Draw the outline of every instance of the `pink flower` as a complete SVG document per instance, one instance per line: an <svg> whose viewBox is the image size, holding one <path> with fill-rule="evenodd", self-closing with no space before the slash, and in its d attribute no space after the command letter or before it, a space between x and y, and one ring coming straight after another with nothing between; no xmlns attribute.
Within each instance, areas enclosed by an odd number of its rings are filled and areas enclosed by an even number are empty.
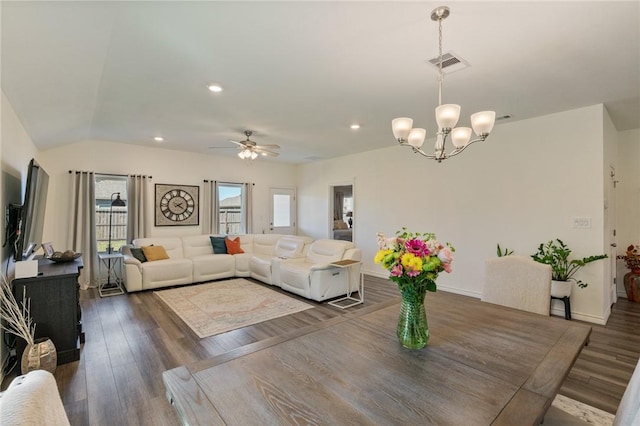
<svg viewBox="0 0 640 426"><path fill-rule="evenodd" d="M412 239L406 241L404 245L406 250L410 253L414 254L416 256L421 257L425 257L429 255L429 250L425 242L419 239Z"/></svg>
<svg viewBox="0 0 640 426"><path fill-rule="evenodd" d="M391 276L399 277L402 276L403 272L403 269L401 265L400 264L396 264L391 270Z"/></svg>
<svg viewBox="0 0 640 426"><path fill-rule="evenodd" d="M442 263L443 268L446 272L450 273L452 269L451 267L451 263L454 259L453 254L450 248L448 247L443 247L438 254L438 258Z"/></svg>
<svg viewBox="0 0 640 426"><path fill-rule="evenodd" d="M415 277L419 275L420 275L421 271L419 270L410 270L407 272L407 276L411 277Z"/></svg>

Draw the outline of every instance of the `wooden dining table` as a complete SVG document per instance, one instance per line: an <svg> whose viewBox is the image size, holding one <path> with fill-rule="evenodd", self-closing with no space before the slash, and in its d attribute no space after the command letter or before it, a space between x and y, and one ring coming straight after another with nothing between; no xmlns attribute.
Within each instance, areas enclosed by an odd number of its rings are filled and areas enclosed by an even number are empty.
<svg viewBox="0 0 640 426"><path fill-rule="evenodd" d="M430 333L428 345L422 350L409 350L399 344L396 333L400 302L398 298L367 307L282 335L248 345L215 357L165 371L163 377L168 397L186 424L263 425L298 424L333 425L539 425L590 334L591 327L557 317L539 315L479 301L474 298L440 291L428 294L425 302Z"/></svg>

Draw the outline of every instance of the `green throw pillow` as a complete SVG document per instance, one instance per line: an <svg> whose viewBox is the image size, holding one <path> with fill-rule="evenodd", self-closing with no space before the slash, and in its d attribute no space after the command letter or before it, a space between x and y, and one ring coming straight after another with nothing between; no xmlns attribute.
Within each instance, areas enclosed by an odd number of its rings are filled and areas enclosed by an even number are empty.
<svg viewBox="0 0 640 426"><path fill-rule="evenodd" d="M226 237L220 237L210 236L210 238L214 254L228 254L226 245L225 240Z"/></svg>
<svg viewBox="0 0 640 426"><path fill-rule="evenodd" d="M132 247L130 250L133 257L134 257L142 263L147 262L147 260L142 250L142 248L138 248Z"/></svg>

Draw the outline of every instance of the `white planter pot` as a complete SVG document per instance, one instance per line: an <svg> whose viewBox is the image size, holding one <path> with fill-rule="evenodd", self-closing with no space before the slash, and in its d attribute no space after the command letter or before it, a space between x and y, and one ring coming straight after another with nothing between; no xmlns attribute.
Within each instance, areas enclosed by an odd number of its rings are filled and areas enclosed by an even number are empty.
<svg viewBox="0 0 640 426"><path fill-rule="evenodd" d="M558 298L570 297L573 285L573 281L558 281L552 280L551 287L551 296Z"/></svg>

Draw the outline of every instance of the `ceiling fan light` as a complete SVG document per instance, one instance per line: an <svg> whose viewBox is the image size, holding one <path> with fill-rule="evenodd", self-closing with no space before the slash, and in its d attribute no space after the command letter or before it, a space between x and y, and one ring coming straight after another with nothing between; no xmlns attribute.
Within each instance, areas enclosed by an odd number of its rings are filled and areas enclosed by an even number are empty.
<svg viewBox="0 0 640 426"><path fill-rule="evenodd" d="M445 104L437 107L435 111L436 120L438 125L439 129L449 129L453 128L457 124L460 114L461 105L453 104Z"/></svg>
<svg viewBox="0 0 640 426"><path fill-rule="evenodd" d="M425 139L426 134L426 130L422 128L412 128L408 136L408 144L416 148L420 148L423 144Z"/></svg>
<svg viewBox="0 0 640 426"><path fill-rule="evenodd" d="M467 127L458 127L453 129L451 133L451 137L452 143L455 148L462 148L467 145L471 137L472 129Z"/></svg>
<svg viewBox="0 0 640 426"><path fill-rule="evenodd" d="M406 141L408 137L412 127L413 123L413 119L404 117L400 117L402 118L397 118L392 120L392 129L395 139L401 141Z"/></svg>
<svg viewBox="0 0 640 426"><path fill-rule="evenodd" d="M251 152L250 155L250 156L252 160L257 158L258 156L259 155L255 152Z"/></svg>
<svg viewBox="0 0 640 426"><path fill-rule="evenodd" d="M241 151L237 154L239 158L244 159L244 151Z"/></svg>
<svg viewBox="0 0 640 426"><path fill-rule="evenodd" d="M492 131L495 121L495 111L483 111L471 115L471 120L473 129L477 136L488 135Z"/></svg>

